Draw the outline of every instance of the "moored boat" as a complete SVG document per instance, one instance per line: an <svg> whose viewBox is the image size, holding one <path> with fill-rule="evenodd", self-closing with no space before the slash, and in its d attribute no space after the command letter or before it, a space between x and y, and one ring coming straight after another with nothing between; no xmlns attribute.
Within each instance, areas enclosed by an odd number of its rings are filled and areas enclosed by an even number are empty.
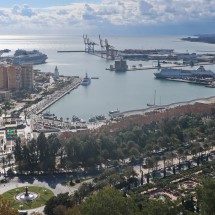
<svg viewBox="0 0 215 215"><path fill-rule="evenodd" d="M120 110L116 109L118 110L109 111L109 115L113 115L121 113L120 112Z"/></svg>
<svg viewBox="0 0 215 215"><path fill-rule="evenodd" d="M89 78L87 72L86 75L83 80L82 79L81 85L86 86L90 84L91 82L91 78Z"/></svg>

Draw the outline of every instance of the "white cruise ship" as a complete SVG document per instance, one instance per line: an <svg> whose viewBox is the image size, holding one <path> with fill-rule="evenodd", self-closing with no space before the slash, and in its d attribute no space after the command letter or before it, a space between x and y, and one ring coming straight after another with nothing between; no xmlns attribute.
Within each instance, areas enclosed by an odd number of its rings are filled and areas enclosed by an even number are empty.
<svg viewBox="0 0 215 215"><path fill-rule="evenodd" d="M155 78L175 78L177 79L182 78L180 79L196 77L202 78L215 77L215 73L210 70L204 70L206 69L202 66L201 65L198 69L190 70L179 69L171 68L165 68L161 69L161 71L157 73L155 73L153 74L157 77Z"/></svg>
<svg viewBox="0 0 215 215"><path fill-rule="evenodd" d="M15 52L13 60L13 64L20 65L27 64L31 64L35 65L37 64L41 64L45 63L46 59L48 58L47 55L40 52L38 50L28 51L20 49L19 49Z"/></svg>

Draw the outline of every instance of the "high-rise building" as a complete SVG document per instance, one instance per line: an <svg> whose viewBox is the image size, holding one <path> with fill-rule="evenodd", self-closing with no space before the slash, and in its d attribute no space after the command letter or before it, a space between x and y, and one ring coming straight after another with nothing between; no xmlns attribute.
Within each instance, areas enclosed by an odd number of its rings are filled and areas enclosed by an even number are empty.
<svg viewBox="0 0 215 215"><path fill-rule="evenodd" d="M7 69L7 86L8 90L17 90L17 87L20 85L17 82L20 80L17 80L17 67L15 66L8 66Z"/></svg>
<svg viewBox="0 0 215 215"><path fill-rule="evenodd" d="M7 71L5 67L1 66L0 67L0 89L7 89Z"/></svg>
<svg viewBox="0 0 215 215"><path fill-rule="evenodd" d="M25 64L21 66L21 70L22 84L22 88L27 89L32 89L33 87L33 65L31 64Z"/></svg>
<svg viewBox="0 0 215 215"><path fill-rule="evenodd" d="M0 89L7 90L18 90L22 88L25 89L32 89L33 87L33 67L31 64L27 64L22 66L8 65L0 65Z"/></svg>

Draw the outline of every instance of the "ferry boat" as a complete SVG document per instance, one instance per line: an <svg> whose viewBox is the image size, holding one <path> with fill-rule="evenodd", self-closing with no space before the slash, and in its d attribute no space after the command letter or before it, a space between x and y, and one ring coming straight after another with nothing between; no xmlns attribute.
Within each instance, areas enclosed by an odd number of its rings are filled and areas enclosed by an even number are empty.
<svg viewBox="0 0 215 215"><path fill-rule="evenodd" d="M165 78L163 79L170 78L181 79L197 77L202 78L215 77L215 73L210 70L204 70L206 69L202 66L201 65L198 69L194 70L174 69L176 68L162 68L160 72L159 73L155 73L153 74L157 77L155 78Z"/></svg>
<svg viewBox="0 0 215 215"><path fill-rule="evenodd" d="M86 86L90 84L91 82L91 78L88 77L87 72L86 75L83 80L82 79L81 85Z"/></svg>

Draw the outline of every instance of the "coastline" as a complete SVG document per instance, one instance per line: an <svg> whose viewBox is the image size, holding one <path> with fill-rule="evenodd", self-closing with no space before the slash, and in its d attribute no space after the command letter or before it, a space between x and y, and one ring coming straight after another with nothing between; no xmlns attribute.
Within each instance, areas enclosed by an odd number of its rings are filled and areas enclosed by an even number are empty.
<svg viewBox="0 0 215 215"><path fill-rule="evenodd" d="M213 97L203 98L195 99L187 101L177 102L165 105L156 105L148 108L142 109L133 110L122 112L120 114L125 116L126 117L134 115L145 115L147 113L155 111L161 111L177 107L178 106L192 105L196 103L205 104L211 104L215 103L215 96L211 96Z"/></svg>

